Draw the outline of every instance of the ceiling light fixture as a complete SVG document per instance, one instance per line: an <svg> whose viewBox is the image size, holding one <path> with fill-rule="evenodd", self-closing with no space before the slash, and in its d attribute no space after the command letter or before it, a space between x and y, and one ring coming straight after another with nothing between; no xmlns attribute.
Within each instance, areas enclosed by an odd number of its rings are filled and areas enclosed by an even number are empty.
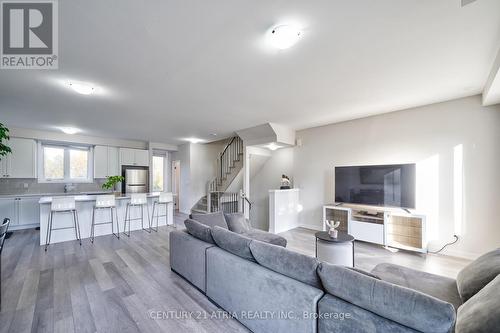
<svg viewBox="0 0 500 333"><path fill-rule="evenodd" d="M76 92L80 94L87 95L89 95L94 93L96 89L91 85L87 83L77 82L69 82L69 86Z"/></svg>
<svg viewBox="0 0 500 333"><path fill-rule="evenodd" d="M276 48L281 49L285 49L289 48L299 41L302 33L299 28L291 25L276 25L270 32L270 41Z"/></svg>
<svg viewBox="0 0 500 333"><path fill-rule="evenodd" d="M189 142L194 144L199 143L205 141L202 139L197 138L191 137L193 138L186 138L185 140Z"/></svg>
<svg viewBox="0 0 500 333"><path fill-rule="evenodd" d="M274 144L276 143L272 143L270 144L266 147L272 151L274 151L280 148L281 148L281 146Z"/></svg>
<svg viewBox="0 0 500 333"><path fill-rule="evenodd" d="M81 131L77 128L73 127L61 127L60 130L66 134L68 134L72 135L77 133Z"/></svg>

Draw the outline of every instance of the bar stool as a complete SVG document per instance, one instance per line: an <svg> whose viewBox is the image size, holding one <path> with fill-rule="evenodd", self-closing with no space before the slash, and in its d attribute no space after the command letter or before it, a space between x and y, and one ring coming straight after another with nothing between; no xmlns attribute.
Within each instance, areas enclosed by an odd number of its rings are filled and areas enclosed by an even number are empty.
<svg viewBox="0 0 500 333"><path fill-rule="evenodd" d="M81 236L79 227L78 216L76 209L75 198L73 197L65 197L61 198L52 198L51 209L49 215L48 222L46 238L45 251L47 251L48 246L50 243L51 238L51 234L53 230L59 230L70 229L74 228L75 230L76 239L79 240L81 246ZM53 218L56 213L68 213L72 214L73 220L74 225L70 227L53 228Z"/></svg>
<svg viewBox="0 0 500 333"><path fill-rule="evenodd" d="M168 217L167 219L168 213L168 204L172 202L173 202L173 198L172 193L167 193L164 192L160 193L159 198L153 202L153 207L152 211L151 224L152 225L155 217L156 217L156 230L153 228L150 229L158 233L159 218L162 217L166 217L166 223L168 226ZM159 211L161 206L165 206L165 215L160 215L160 211ZM155 216L155 208L156 210L157 215ZM175 224L174 222L174 227L176 227Z"/></svg>
<svg viewBox="0 0 500 333"><path fill-rule="evenodd" d="M144 231L150 232L151 225L149 219L149 210L147 201L147 197L145 193L132 193L130 199L130 200L127 204L126 208L124 226L124 234L130 237L130 222L134 220L141 220L141 226ZM131 208L133 207L140 207L141 214L141 218L130 218ZM145 205L147 210L148 224L148 229L144 228L144 224L143 213L144 207ZM127 221L129 226L128 231L128 235L126 229Z"/></svg>
<svg viewBox="0 0 500 333"><path fill-rule="evenodd" d="M93 208L92 216L91 233L91 241L93 244L95 237L95 226L100 225L111 224L112 234L116 236L119 240L119 228L118 217L116 207L116 200L114 195L98 195L96 198L96 202ZM106 222L102 222L96 223L95 220L95 215L96 211L101 210L105 210L109 209L111 220ZM114 220L113 211L114 209L116 219L117 229L117 234L114 233Z"/></svg>

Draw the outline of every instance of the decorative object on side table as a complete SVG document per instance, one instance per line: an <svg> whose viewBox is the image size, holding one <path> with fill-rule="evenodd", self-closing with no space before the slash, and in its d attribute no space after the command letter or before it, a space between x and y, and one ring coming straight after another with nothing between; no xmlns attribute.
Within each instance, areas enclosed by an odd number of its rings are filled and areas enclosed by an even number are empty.
<svg viewBox="0 0 500 333"><path fill-rule="evenodd" d="M336 222L332 220L332 221L325 220L325 223L329 228L328 234L333 238L337 238L338 234L338 230L337 229L340 225L341 222L340 221L336 221Z"/></svg>
<svg viewBox="0 0 500 333"><path fill-rule="evenodd" d="M280 185L281 185L280 188L282 190L287 189L291 189L291 183L289 177L284 174L283 173L282 177Z"/></svg>
<svg viewBox="0 0 500 333"><path fill-rule="evenodd" d="M102 184L102 188L106 190L113 190L114 192L118 192L116 190L116 184L120 182L122 182L126 179L122 176L108 176L106 182Z"/></svg>

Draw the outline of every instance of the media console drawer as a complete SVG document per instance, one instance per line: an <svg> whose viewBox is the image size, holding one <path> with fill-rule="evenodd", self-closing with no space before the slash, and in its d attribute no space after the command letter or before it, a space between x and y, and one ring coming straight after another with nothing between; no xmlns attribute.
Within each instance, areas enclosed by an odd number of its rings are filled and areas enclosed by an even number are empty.
<svg viewBox="0 0 500 333"><path fill-rule="evenodd" d="M365 241L383 245L385 244L384 239L384 225L382 224L363 222L354 220L350 220L350 234L357 240Z"/></svg>

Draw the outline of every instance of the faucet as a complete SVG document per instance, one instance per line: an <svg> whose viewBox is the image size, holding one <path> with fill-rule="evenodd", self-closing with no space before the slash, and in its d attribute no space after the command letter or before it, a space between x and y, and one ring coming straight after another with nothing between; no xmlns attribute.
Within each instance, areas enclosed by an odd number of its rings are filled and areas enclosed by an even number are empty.
<svg viewBox="0 0 500 333"><path fill-rule="evenodd" d="M65 184L64 187L64 193L66 193L74 191L76 187L74 184Z"/></svg>

